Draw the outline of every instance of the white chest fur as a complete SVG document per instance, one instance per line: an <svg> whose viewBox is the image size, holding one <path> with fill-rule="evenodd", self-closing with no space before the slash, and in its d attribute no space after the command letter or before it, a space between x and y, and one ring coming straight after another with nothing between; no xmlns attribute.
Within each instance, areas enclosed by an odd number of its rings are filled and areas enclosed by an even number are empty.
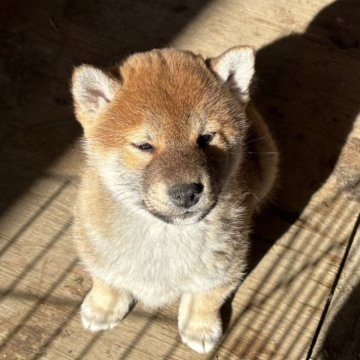
<svg viewBox="0 0 360 360"><path fill-rule="evenodd" d="M213 266L213 251L218 250L220 244L216 244L216 250L211 244L209 230L204 222L191 225L184 225L180 226L167 224L146 213L141 213L134 216L126 216L104 234L99 233L94 231L90 223L86 226L88 235L92 243L102 255L101 265L91 264L89 269L94 275L104 279L108 283L115 287L122 288L132 292L135 297L146 305L152 307L161 306L174 300L182 293L189 291L193 292L206 290L220 283L223 278L223 270Z"/></svg>

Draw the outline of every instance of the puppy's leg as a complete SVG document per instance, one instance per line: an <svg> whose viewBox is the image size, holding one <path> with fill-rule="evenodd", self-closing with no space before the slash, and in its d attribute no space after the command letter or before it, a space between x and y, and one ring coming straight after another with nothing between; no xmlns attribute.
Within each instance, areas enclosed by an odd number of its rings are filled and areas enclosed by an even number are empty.
<svg viewBox="0 0 360 360"><path fill-rule="evenodd" d="M222 326L220 314L220 309L226 299L236 287L232 286L222 286L205 293L191 294L184 294L181 299L179 311L178 322L179 330L183 343L187 345L194 350L200 353L205 353L210 352L222 336Z"/></svg>
<svg viewBox="0 0 360 360"><path fill-rule="evenodd" d="M133 300L132 296L124 290L112 288L101 280L94 277L93 282L93 286L91 290L85 298L81 306L81 317L84 328L93 331L105 330L113 328L117 323L125 317Z"/></svg>

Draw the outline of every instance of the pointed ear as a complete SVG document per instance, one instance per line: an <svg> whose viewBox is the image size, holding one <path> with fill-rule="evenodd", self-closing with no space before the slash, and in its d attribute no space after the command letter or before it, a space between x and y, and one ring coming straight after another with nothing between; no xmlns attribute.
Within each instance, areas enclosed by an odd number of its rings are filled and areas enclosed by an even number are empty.
<svg viewBox="0 0 360 360"><path fill-rule="evenodd" d="M246 103L250 100L249 93L250 84L254 74L255 55L253 48L246 46L238 46L228 50L219 56L208 60L208 63L213 71L215 72L224 83L229 83L232 88L237 92L240 97L241 102Z"/></svg>
<svg viewBox="0 0 360 360"><path fill-rule="evenodd" d="M72 78L72 93L74 101L76 116L80 123L85 126L93 122L100 111L110 103L114 96L116 91L122 86L119 80L112 77L101 70L89 65L81 65L75 69Z"/></svg>

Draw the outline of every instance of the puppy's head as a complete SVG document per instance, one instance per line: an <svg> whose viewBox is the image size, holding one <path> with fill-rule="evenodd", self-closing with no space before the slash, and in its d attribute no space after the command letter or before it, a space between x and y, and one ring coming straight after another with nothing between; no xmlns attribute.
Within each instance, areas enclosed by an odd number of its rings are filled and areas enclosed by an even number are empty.
<svg viewBox="0 0 360 360"><path fill-rule="evenodd" d="M243 140L246 130L245 105L248 100L249 88L254 69L254 51L248 47L233 48L216 58L206 60L191 53L172 49L156 50L131 56L123 63L107 72L85 65L78 67L74 72L72 86L76 115L84 129L88 157L114 197L134 210L140 208L169 223L185 224L200 221L214 208L221 193L225 191L227 184L238 168L241 158Z"/></svg>

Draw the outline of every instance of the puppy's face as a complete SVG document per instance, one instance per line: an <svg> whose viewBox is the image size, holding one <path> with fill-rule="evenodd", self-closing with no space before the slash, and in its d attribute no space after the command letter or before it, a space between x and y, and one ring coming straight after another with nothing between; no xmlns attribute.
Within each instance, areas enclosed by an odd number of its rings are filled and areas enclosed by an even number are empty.
<svg viewBox="0 0 360 360"><path fill-rule="evenodd" d="M168 223L185 224L201 221L216 205L219 195L226 187L227 182L235 172L241 159L242 143L246 129L246 121L244 115L244 104L248 99L248 89L253 71L253 51L245 46L230 50L218 58L205 61L202 57L186 52L168 49L133 55L120 66L115 68L108 74L89 66L82 66L75 70L73 81L73 92L76 114L85 131L87 153L104 182L116 199L135 210L141 208Z"/></svg>

